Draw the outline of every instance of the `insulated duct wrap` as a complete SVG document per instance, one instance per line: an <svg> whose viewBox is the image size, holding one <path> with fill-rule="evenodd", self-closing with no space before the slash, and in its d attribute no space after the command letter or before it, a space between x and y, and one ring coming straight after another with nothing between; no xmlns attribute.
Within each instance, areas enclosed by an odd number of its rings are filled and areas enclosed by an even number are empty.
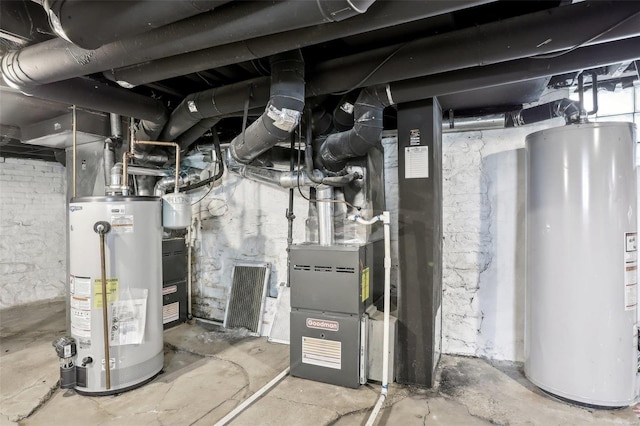
<svg viewBox="0 0 640 426"><path fill-rule="evenodd" d="M287 140L299 122L304 106L305 85L304 76L304 63L301 51L297 50L276 55L271 58L271 87L270 98L264 113L241 134L234 138L230 147L231 154L239 162L248 163L279 142Z"/></svg>
<svg viewBox="0 0 640 426"><path fill-rule="evenodd" d="M282 1L240 1L229 4L219 10L201 14L136 36L122 39L104 45L94 50L86 50L58 38L10 52L3 56L0 64L3 75L8 84L15 86L25 86L49 83L113 69L215 46L326 23L340 21L365 12L374 0L324 0L308 1L286 0Z"/></svg>
<svg viewBox="0 0 640 426"><path fill-rule="evenodd" d="M205 12L228 2L224 0L157 1L143 0L109 1L42 0L42 5L47 13L52 27L58 36L85 49L95 49L109 42L148 31Z"/></svg>
<svg viewBox="0 0 640 426"><path fill-rule="evenodd" d="M363 89L357 99L354 106L354 127L347 131L329 135L322 145L318 153L320 162L327 170L338 171L344 167L346 159L364 156L373 147L379 142L383 128L383 112L384 108L393 104L388 85L379 85Z"/></svg>

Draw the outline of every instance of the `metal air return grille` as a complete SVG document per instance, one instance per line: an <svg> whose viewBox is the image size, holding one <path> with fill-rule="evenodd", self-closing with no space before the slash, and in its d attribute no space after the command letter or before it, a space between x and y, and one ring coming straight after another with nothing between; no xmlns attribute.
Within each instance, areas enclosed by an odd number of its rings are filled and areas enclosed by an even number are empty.
<svg viewBox="0 0 640 426"><path fill-rule="evenodd" d="M250 331L253 335L260 336L266 288L268 284L270 273L270 264L236 264L234 268L232 279L232 284L227 303L227 308L225 313L224 328L245 328Z"/></svg>

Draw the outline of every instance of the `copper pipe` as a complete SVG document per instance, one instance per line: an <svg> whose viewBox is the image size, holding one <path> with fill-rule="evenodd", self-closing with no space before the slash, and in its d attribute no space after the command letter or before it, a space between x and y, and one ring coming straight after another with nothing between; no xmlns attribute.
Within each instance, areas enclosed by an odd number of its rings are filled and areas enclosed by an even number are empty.
<svg viewBox="0 0 640 426"><path fill-rule="evenodd" d="M105 254L105 233L108 232L104 224L99 224L97 228L100 238L100 249L101 271L102 310L103 322L103 339L105 363L105 379L106 389L109 390L111 385L110 368L109 332L108 318L107 295L106 263Z"/></svg>

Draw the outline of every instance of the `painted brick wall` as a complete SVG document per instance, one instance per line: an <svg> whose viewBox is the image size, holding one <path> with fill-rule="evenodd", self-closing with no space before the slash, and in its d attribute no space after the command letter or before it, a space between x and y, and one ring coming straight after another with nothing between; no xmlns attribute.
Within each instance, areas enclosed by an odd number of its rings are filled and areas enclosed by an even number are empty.
<svg viewBox="0 0 640 426"><path fill-rule="evenodd" d="M66 259L65 214L65 168L58 163L0 157L0 308L64 296Z"/></svg>
<svg viewBox="0 0 640 426"><path fill-rule="evenodd" d="M285 215L288 204L289 191L242 179L236 175L225 173L222 185L216 188L196 207L196 211L210 211L215 215L201 221L196 234L193 263L193 312L195 316L219 321L223 321L230 286L233 268L236 263L270 263L272 268L270 283L272 296L277 296L276 287L282 282L287 282L287 222ZM294 209L295 216L293 241L299 243L304 241L304 224L307 214L308 204L296 191ZM265 318L268 323L272 319L275 299L268 297ZM194 195L194 201L203 196Z"/></svg>
<svg viewBox="0 0 640 426"><path fill-rule="evenodd" d="M487 357L492 359L523 360L524 316L524 177L524 147L526 135L539 130L564 124L562 120L549 122L542 126L474 132L450 133L443 135L443 285L443 352ZM392 265L396 268L392 280L397 282L397 214L398 201L397 194L397 147L395 138L384 139L387 206L392 212L393 227L392 232Z"/></svg>

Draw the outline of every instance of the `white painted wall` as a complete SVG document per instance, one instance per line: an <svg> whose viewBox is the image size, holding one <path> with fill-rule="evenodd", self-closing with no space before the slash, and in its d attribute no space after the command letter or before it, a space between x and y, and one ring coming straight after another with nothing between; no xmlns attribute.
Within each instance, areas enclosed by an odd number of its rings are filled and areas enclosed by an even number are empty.
<svg viewBox="0 0 640 426"><path fill-rule="evenodd" d="M65 168L58 163L0 157L0 308L64 296L66 268L65 205Z"/></svg>

